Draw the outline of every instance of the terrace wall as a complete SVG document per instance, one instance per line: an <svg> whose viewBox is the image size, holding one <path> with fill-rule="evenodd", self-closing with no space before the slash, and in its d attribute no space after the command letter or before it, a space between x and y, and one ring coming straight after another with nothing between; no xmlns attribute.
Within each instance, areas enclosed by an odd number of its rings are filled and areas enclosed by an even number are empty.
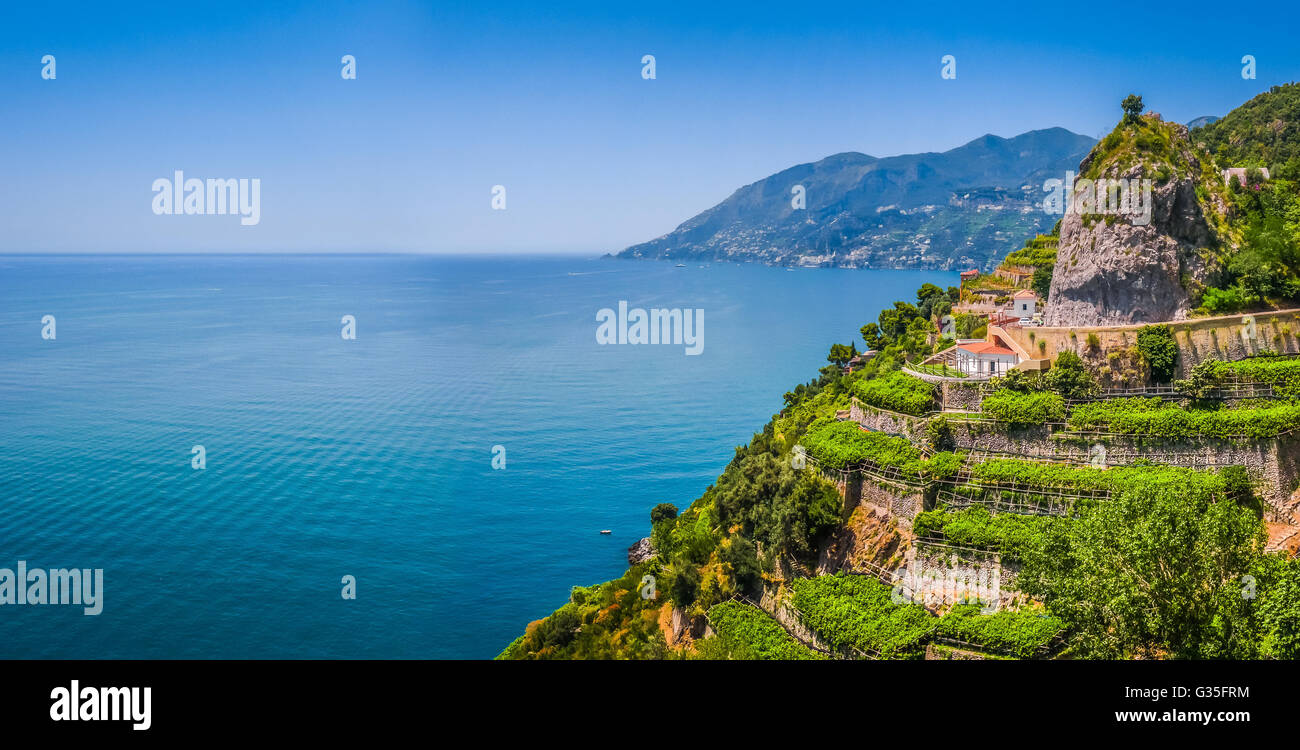
<svg viewBox="0 0 1300 750"><path fill-rule="evenodd" d="M914 442L919 443L925 439L927 419L882 409L863 403L857 399L853 399L851 404L850 419L869 429L886 433L905 436Z"/></svg>
<svg viewBox="0 0 1300 750"><path fill-rule="evenodd" d="M1052 431L1047 425L1015 427L996 423L950 419L949 423L958 449L1006 453L1027 458L1059 456L1069 456L1077 460L1083 455L1098 453L1098 445L1113 457L1104 464L1113 465L1132 462L1114 457L1121 454L1138 455L1153 462L1207 469L1235 465L1243 465L1255 480L1269 520L1291 521L1291 512L1296 506L1291 494L1300 486L1300 436L1287 436L1281 438L1239 441L1222 439L1173 440L1125 435L1091 435Z"/></svg>
<svg viewBox="0 0 1300 750"><path fill-rule="evenodd" d="M1049 445L1047 441L1051 434L1051 428L1045 425L1013 426L995 422L971 421L951 417L948 421L958 450L980 450L1028 455L1041 452Z"/></svg>
<svg viewBox="0 0 1300 750"><path fill-rule="evenodd" d="M922 489L882 482L871 478L860 479L859 502L873 505L897 518L914 519L916 515L924 510L924 493Z"/></svg>
<svg viewBox="0 0 1300 750"><path fill-rule="evenodd" d="M942 404L945 409L953 409L973 411L979 411L983 396L979 382L962 382L947 380L942 384Z"/></svg>
<svg viewBox="0 0 1300 750"><path fill-rule="evenodd" d="M1054 444L1071 447L1102 445L1109 451L1139 452L1153 462L1185 465L1202 463L1192 468L1212 468L1233 465L1243 465L1256 482L1258 495L1265 501L1266 520L1292 522L1291 511L1296 507L1291 495L1300 483L1300 440L1293 436L1272 439L1246 440L1205 439L1194 441L1174 441L1123 435L1091 436L1058 433L1052 437Z"/></svg>
<svg viewBox="0 0 1300 750"><path fill-rule="evenodd" d="M868 504L896 518L911 520L925 509L924 492L923 488L883 481L870 477L864 477L856 472L843 472L838 479L827 476L835 485L844 501L841 511L842 521L846 521L859 504Z"/></svg>
<svg viewBox="0 0 1300 750"><path fill-rule="evenodd" d="M1207 359L1236 360L1264 352L1300 353L1300 310L1286 310L1175 321L1169 323L1179 348L1179 376L1184 378L1193 366ZM1103 354L1128 348L1137 344L1137 333L1145 324L1095 327L1006 327L1002 333L1036 358L1055 358L1061 351L1071 351L1089 360L1088 336L1093 333L1098 339L1097 351ZM1039 348L1042 342L1046 343L1045 351Z"/></svg>
<svg viewBox="0 0 1300 750"><path fill-rule="evenodd" d="M910 588L914 588L925 606L932 609L957 604L965 593L958 581L991 583L995 580L999 604L1003 607L1017 606L1023 597L1013 590L1021 564L1015 561L1004 560L999 553L970 550L957 550L951 547L917 541L908 555L903 581ZM976 593L971 589L968 595L973 597Z"/></svg>

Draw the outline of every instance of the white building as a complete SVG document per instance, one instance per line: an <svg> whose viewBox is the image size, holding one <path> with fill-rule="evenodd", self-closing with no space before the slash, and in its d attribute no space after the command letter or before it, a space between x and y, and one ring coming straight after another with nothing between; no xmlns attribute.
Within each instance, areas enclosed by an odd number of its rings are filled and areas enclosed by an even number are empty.
<svg viewBox="0 0 1300 750"><path fill-rule="evenodd" d="M1232 178L1236 177L1240 185L1246 185L1249 168L1235 167L1222 170L1225 186L1229 186ZM1260 167L1258 170L1262 179L1265 180L1270 180L1270 174L1267 167Z"/></svg>
<svg viewBox="0 0 1300 750"><path fill-rule="evenodd" d="M959 370L969 376L1003 376L1018 364L1019 359L1014 351L995 338L993 341L983 341L957 344L956 349L956 365Z"/></svg>
<svg viewBox="0 0 1300 750"><path fill-rule="evenodd" d="M1023 319L1032 319L1036 313L1036 309L1037 297L1036 293L1030 290L1021 290L1016 292L1012 299L1012 317L1017 317Z"/></svg>

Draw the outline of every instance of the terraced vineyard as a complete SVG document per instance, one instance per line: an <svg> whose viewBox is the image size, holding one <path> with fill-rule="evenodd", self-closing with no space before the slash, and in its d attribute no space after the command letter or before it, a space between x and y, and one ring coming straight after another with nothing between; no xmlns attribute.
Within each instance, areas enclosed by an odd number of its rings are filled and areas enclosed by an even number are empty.
<svg viewBox="0 0 1300 750"><path fill-rule="evenodd" d="M793 593L792 603L805 623L836 648L849 648L888 658L913 658L921 654L920 640L933 629L936 618L920 606L910 603L894 603L891 587L871 577L840 575L795 580L792 585Z"/></svg>
<svg viewBox="0 0 1300 750"><path fill-rule="evenodd" d="M976 605L961 605L938 617L916 604L897 600L892 587L871 577L838 574L794 581L792 602L803 622L836 648L865 657L893 659L919 658L929 642L950 642L967 649L1023 658L1033 658L1047 655L1063 631L1065 623L1037 608L984 614Z"/></svg>
<svg viewBox="0 0 1300 750"><path fill-rule="evenodd" d="M728 601L713 606L708 612L708 618L723 649L711 655L721 658L748 660L818 660L828 658L823 654L812 650L795 639L778 623L761 610L738 601Z"/></svg>
<svg viewBox="0 0 1300 750"><path fill-rule="evenodd" d="M938 639L946 639L992 652L1024 658L1030 658L1046 654L1053 642L1063 631L1064 623L1037 608L982 614L977 606L957 606L939 619L935 635Z"/></svg>

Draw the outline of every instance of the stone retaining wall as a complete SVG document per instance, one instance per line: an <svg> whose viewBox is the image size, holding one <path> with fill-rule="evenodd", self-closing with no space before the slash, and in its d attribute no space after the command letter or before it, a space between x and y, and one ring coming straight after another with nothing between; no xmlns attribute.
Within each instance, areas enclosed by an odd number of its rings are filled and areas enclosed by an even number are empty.
<svg viewBox="0 0 1300 750"><path fill-rule="evenodd" d="M956 604L965 596L976 597L976 584L997 595L999 607L1014 607L1020 604L1024 596L1012 590L1022 565L1015 561L1005 560L997 552L966 551L917 541L909 552L905 568L899 572L906 576L904 582L922 598L925 606L932 609Z"/></svg>
<svg viewBox="0 0 1300 750"><path fill-rule="evenodd" d="M1286 353L1300 353L1300 310L1288 310L1174 321L1169 323L1179 350L1178 377L1185 377L1196 364L1207 359L1236 360L1267 351ZM1087 359L1091 351L1087 343L1090 333L1098 339L1097 351L1104 353L1123 350L1136 345L1138 332L1145 324L1093 327L1007 327L1003 333L1036 357L1055 359L1061 351L1072 351Z"/></svg>
<svg viewBox="0 0 1300 750"><path fill-rule="evenodd" d="M879 481L869 476L860 480L860 501L877 507L898 518L914 519L916 515L924 510L924 490Z"/></svg>
<svg viewBox="0 0 1300 750"><path fill-rule="evenodd" d="M1196 441L1173 441L1124 435L1088 436L1060 432L1051 438L1056 444L1072 448L1086 447L1096 453L1098 445L1108 451L1137 452L1157 463L1197 463L1198 458L1204 460L1200 468L1210 468L1237 465L1244 466L1256 483L1256 490L1265 502L1265 513L1267 520L1291 522L1292 494L1300 483L1300 440L1293 436L1273 439L1239 441L1219 439L1204 439Z"/></svg>
<svg viewBox="0 0 1300 750"><path fill-rule="evenodd" d="M1055 447L1078 454L1105 456L1106 452L1136 454L1153 462L1204 468L1243 465L1257 483L1257 490L1266 504L1266 515L1269 519L1291 522L1292 494L1300 484L1300 437L1240 441L1216 439L1203 439L1192 441L1174 441L1125 435L1088 436L1062 432L1053 433L1048 426L1015 427L1002 424L949 419L957 448L965 450L982 450L1013 454L1028 458L1043 457ZM1099 459L1102 465L1115 465L1132 461Z"/></svg>
<svg viewBox="0 0 1300 750"><path fill-rule="evenodd" d="M967 382L945 381L942 387L942 403L944 408L971 411L979 411L983 398L980 382Z"/></svg>
<svg viewBox="0 0 1300 750"><path fill-rule="evenodd" d="M860 503L871 505L897 518L910 520L925 509L924 489L883 481L854 472L845 477L838 478L828 477L835 485L844 501L841 511L841 520L845 522Z"/></svg>
<svg viewBox="0 0 1300 750"><path fill-rule="evenodd" d="M972 421L950 418L948 422L958 449L965 450L981 450L1022 454L1041 452L1048 440L1051 433L1050 428L1044 425L1014 426L992 422Z"/></svg>
<svg viewBox="0 0 1300 750"><path fill-rule="evenodd" d="M759 603L760 607L797 638L819 649L826 651L832 650L830 644L826 642L814 631L806 626L798 616L794 609L782 600L780 588L769 584L764 587Z"/></svg>
<svg viewBox="0 0 1300 750"><path fill-rule="evenodd" d="M869 429L904 436L918 444L925 440L927 418L914 416L877 408L854 399L851 404L850 419Z"/></svg>

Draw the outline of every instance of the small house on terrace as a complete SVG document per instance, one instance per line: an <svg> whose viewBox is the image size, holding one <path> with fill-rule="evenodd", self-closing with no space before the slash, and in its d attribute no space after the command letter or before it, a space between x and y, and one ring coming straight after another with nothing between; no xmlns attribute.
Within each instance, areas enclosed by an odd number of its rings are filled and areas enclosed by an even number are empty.
<svg viewBox="0 0 1300 750"><path fill-rule="evenodd" d="M956 347L956 367L968 376L1004 376L1020 362L1017 354L994 336L992 340L960 343Z"/></svg>
<svg viewBox="0 0 1300 750"><path fill-rule="evenodd" d="M1017 317L1021 319L1032 319L1036 313L1037 298L1037 294L1030 290L1020 290L1012 297L1012 317Z"/></svg>

